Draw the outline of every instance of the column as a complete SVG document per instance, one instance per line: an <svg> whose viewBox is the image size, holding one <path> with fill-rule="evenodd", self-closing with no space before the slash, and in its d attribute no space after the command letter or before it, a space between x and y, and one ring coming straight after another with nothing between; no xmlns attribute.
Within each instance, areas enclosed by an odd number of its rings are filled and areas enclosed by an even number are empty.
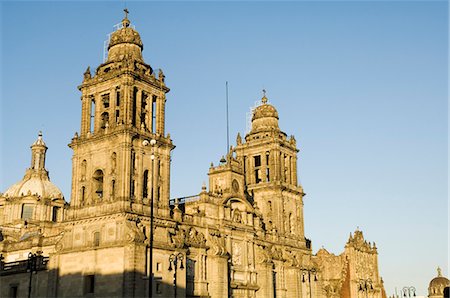
<svg viewBox="0 0 450 298"><path fill-rule="evenodd" d="M209 293L210 297L229 297L228 281L229 277L228 268L228 257L224 256L212 255L208 255L208 268L207 270L209 278Z"/></svg>

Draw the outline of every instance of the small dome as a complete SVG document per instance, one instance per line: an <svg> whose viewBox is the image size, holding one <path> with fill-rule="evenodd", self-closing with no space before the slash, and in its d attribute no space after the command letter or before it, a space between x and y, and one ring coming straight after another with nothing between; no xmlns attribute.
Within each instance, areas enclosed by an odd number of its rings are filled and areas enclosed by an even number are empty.
<svg viewBox="0 0 450 298"><path fill-rule="evenodd" d="M33 176L28 178L24 176L24 179L13 185L4 193L4 196L14 198L26 196L30 195L37 196L44 198L54 199L55 198L63 198L61 190L54 184L47 179L37 176Z"/></svg>
<svg viewBox="0 0 450 298"><path fill-rule="evenodd" d="M31 145L34 146L42 146L46 147L46 145L44 141L43 142L42 133L40 130L38 134L38 139Z"/></svg>
<svg viewBox="0 0 450 298"><path fill-rule="evenodd" d="M143 44L140 37L139 33L135 30L133 28L129 27L130 23L129 23L128 19L124 19L122 22L123 27L120 29L116 31L111 35L109 43L108 50L112 47L116 45L126 43L130 44L134 44L140 47L141 51L143 48Z"/></svg>
<svg viewBox="0 0 450 298"><path fill-rule="evenodd" d="M279 119L277 110L271 105L266 103L261 105L256 108L255 109L253 113L252 120L253 121L257 119L264 118L274 118Z"/></svg>
<svg viewBox="0 0 450 298"><path fill-rule="evenodd" d="M265 95L265 91L263 89L264 95L261 101L263 103L257 107L253 110L252 121L252 131L255 132L266 131L279 130L278 121L279 118L277 110L271 105L267 103L268 99Z"/></svg>
<svg viewBox="0 0 450 298"><path fill-rule="evenodd" d="M429 284L429 293L432 294L443 294L443 292L444 288L450 286L450 280L443 276L440 268L437 269L438 275L438 276L432 279Z"/></svg>

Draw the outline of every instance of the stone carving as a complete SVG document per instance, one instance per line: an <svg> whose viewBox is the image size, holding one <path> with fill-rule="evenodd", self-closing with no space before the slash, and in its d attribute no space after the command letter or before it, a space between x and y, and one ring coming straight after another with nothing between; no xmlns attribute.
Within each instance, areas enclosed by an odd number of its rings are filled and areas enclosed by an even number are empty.
<svg viewBox="0 0 450 298"><path fill-rule="evenodd" d="M242 265L242 254L241 247L240 243L236 242L234 242L232 246L232 264L235 265Z"/></svg>
<svg viewBox="0 0 450 298"><path fill-rule="evenodd" d="M224 256L228 253L227 252L225 245L225 238L223 237L218 233L213 232L209 235L207 244L209 247L209 252L213 254L214 255L220 256Z"/></svg>
<svg viewBox="0 0 450 298"><path fill-rule="evenodd" d="M145 236L142 230L138 227L138 223L136 221L132 220L128 220L126 223L126 240L129 242L144 242Z"/></svg>
<svg viewBox="0 0 450 298"><path fill-rule="evenodd" d="M185 244L186 233L185 232L183 229L178 229L180 230L177 230L173 233L170 234L171 242L172 240L172 245L177 248L183 248Z"/></svg>
<svg viewBox="0 0 450 298"><path fill-rule="evenodd" d="M189 228L189 230L187 234L186 244L191 245L195 247L204 247L206 244L206 240L204 236L201 232L199 232L194 228Z"/></svg>
<svg viewBox="0 0 450 298"><path fill-rule="evenodd" d="M242 217L241 213L239 209L235 209L233 210L232 221L238 223L242 223Z"/></svg>
<svg viewBox="0 0 450 298"><path fill-rule="evenodd" d="M238 145L242 145L242 138L240 134L241 133L238 133L236 139L237 146Z"/></svg>
<svg viewBox="0 0 450 298"><path fill-rule="evenodd" d="M256 245L256 259L257 263L261 264L262 263L269 263L271 260L270 252L269 251L268 247L267 247L263 245Z"/></svg>

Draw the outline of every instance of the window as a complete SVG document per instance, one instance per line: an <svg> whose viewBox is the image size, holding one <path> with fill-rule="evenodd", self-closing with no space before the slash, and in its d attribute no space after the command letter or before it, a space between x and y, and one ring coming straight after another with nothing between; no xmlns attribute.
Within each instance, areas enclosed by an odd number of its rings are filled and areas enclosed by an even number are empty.
<svg viewBox="0 0 450 298"><path fill-rule="evenodd" d="M13 298L17 298L18 296L18 285L16 284L12 285L10 285L10 292L9 290L10 294L9 297Z"/></svg>
<svg viewBox="0 0 450 298"><path fill-rule="evenodd" d="M85 187L84 185L81 189L81 202L84 202L85 198Z"/></svg>
<svg viewBox="0 0 450 298"><path fill-rule="evenodd" d="M90 132L92 133L94 130L95 111L96 110L95 105L95 101L92 97L91 101L90 118Z"/></svg>
<svg viewBox="0 0 450 298"><path fill-rule="evenodd" d="M28 220L32 219L33 216L34 206L33 204L23 204L22 209L22 216L21 216L23 220Z"/></svg>
<svg viewBox="0 0 450 298"><path fill-rule="evenodd" d="M155 132L156 130L156 107L157 97L154 95L153 94L152 101L152 112L151 116L152 126L152 132Z"/></svg>
<svg viewBox="0 0 450 298"><path fill-rule="evenodd" d="M162 270L162 264L159 262L157 262L156 265L156 270L157 272L161 272Z"/></svg>
<svg viewBox="0 0 450 298"><path fill-rule="evenodd" d="M120 91L117 91L116 94L116 106L119 107L120 107Z"/></svg>
<svg viewBox="0 0 450 298"><path fill-rule="evenodd" d="M99 246L100 244L100 232L94 232L93 236L94 238L93 242L94 246Z"/></svg>
<svg viewBox="0 0 450 298"><path fill-rule="evenodd" d="M260 183L262 181L261 178L261 168L260 170L261 164L261 157L259 154L258 156L254 156L255 176L255 183Z"/></svg>
<svg viewBox="0 0 450 298"><path fill-rule="evenodd" d="M94 172L93 179L93 183L94 189L93 187L96 196L94 197L101 199L103 196L103 171L101 170L97 170Z"/></svg>
<svg viewBox="0 0 450 298"><path fill-rule="evenodd" d="M101 114L101 128L104 129L108 126L109 126L109 114L106 112L105 112Z"/></svg>
<svg viewBox="0 0 450 298"><path fill-rule="evenodd" d="M256 167L260 167L261 165L261 157L259 154L258 156L254 156L255 166Z"/></svg>
<svg viewBox="0 0 450 298"><path fill-rule="evenodd" d="M102 100L104 107L105 108L109 108L110 102L110 98L109 93L107 94L103 94L102 96Z"/></svg>
<svg viewBox="0 0 450 298"><path fill-rule="evenodd" d="M144 171L143 180L143 198L147 198L148 196L148 170L146 170Z"/></svg>
<svg viewBox="0 0 450 298"><path fill-rule="evenodd" d="M53 209L52 216L52 220L53 222L57 222L59 218L60 208L61 207L54 206Z"/></svg>
<svg viewBox="0 0 450 298"><path fill-rule="evenodd" d="M84 278L84 290L85 294L93 294L95 291L95 275L86 275Z"/></svg>
<svg viewBox="0 0 450 298"><path fill-rule="evenodd" d="M115 195L115 180L112 180L111 187L111 195L114 199Z"/></svg>

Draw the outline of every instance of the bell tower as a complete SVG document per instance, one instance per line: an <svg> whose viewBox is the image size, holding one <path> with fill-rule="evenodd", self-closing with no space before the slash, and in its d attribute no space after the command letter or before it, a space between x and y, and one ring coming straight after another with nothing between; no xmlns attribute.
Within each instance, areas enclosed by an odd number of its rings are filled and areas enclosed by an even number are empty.
<svg viewBox="0 0 450 298"><path fill-rule="evenodd" d="M169 210L170 153L174 146L169 135L165 133L165 110L166 94L170 90L165 84L165 77L161 69L157 75L149 64L145 63L142 56L143 44L139 34L130 23L127 9L126 14L116 31L111 34L108 47L108 55L106 61L97 68L94 74L87 67L82 84L78 87L81 92L81 125L80 134L76 134L69 146L73 149L72 168L72 190L71 205L77 208L94 205L109 204L136 206L149 205L152 190L155 206Z"/></svg>
<svg viewBox="0 0 450 298"><path fill-rule="evenodd" d="M297 153L296 142L293 136L288 137L285 133L280 130L278 123L278 111L269 103L264 90L264 94L261 100L261 104L253 110L251 128L250 132L246 135L244 141L239 134L237 138L236 156L243 166L246 191L253 199L263 214L264 222L267 230L285 237L304 242L303 197L303 190L297 181Z"/></svg>

